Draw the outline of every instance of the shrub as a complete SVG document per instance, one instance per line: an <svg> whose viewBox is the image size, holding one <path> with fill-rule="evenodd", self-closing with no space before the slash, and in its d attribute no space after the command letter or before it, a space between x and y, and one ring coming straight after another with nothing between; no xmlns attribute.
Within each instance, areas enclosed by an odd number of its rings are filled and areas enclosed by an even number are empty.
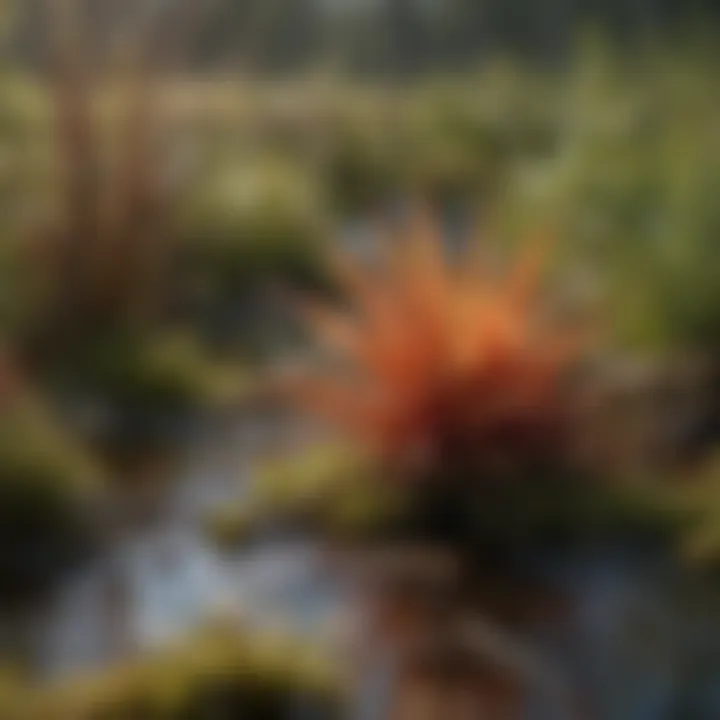
<svg viewBox="0 0 720 720"><path fill-rule="evenodd" d="M303 284L316 282L321 272L321 252L326 236L326 219L312 177L290 166L268 161L240 167L233 165L219 169L215 176L203 182L189 206L183 222L188 269L197 282L224 297L237 296L250 285L269 280L278 280Z"/></svg>
<svg viewBox="0 0 720 720"><path fill-rule="evenodd" d="M369 119L347 117L339 120L331 130L328 141L328 149L323 166L323 180L332 199L333 207L345 217L374 211L391 200L402 186L405 162L402 145L402 139L399 147L397 135L388 128L383 129L376 118Z"/></svg>
<svg viewBox="0 0 720 720"><path fill-rule="evenodd" d="M80 432L110 450L128 450L133 454L173 447L192 419L206 409L242 395L246 382L241 369L224 365L212 358L193 337L183 332L159 332L155 335L128 333L102 339L94 338L91 344L74 346L48 368L50 387L68 402L71 416L77 417ZM83 410L85 406L91 411L86 416Z"/></svg>
<svg viewBox="0 0 720 720"><path fill-rule="evenodd" d="M584 473L574 454L581 408L572 374L582 357L582 333L547 319L538 295L541 253L536 246L501 280L470 257L453 264L446 259L434 224L422 213L411 220L408 240L390 247L385 264L371 269L340 255L334 263L340 283L346 292L347 307L336 309L323 302L305 304L302 309L321 344L330 351L330 361L288 380L288 395L302 407L321 418L373 461L365 478L370 497L390 485L407 505L398 523L399 531L443 542L474 543L495 532L516 537L518 524L533 525L532 513L539 513L552 498L562 501L564 483Z"/></svg>

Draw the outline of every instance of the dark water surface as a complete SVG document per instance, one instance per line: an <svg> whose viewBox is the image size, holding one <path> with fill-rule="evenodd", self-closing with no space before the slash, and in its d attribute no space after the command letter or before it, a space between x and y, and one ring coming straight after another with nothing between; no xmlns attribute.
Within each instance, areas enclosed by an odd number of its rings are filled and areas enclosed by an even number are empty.
<svg viewBox="0 0 720 720"><path fill-rule="evenodd" d="M267 537L245 550L227 554L218 551L204 533L203 522L208 510L241 496L254 460L279 448L289 449L307 442L312 432L280 416L238 413L228 424L207 430L188 451L179 477L153 520L121 537L108 553L69 579L50 603L13 620L16 633L29 646L42 673L54 679L100 667L141 649L160 647L219 614L253 626L285 629L317 640L327 636L341 616L347 592L328 575L317 546L310 540L284 537L268 530ZM533 640L533 647L589 699L593 715L600 720L715 720L720 717L720 592L711 584L644 551L633 553L606 548L544 563L542 572L571 599L572 617L541 630ZM369 683L364 693L365 717L379 717L385 684L380 677ZM529 703L527 720L560 720L555 709L546 706L539 695Z"/></svg>

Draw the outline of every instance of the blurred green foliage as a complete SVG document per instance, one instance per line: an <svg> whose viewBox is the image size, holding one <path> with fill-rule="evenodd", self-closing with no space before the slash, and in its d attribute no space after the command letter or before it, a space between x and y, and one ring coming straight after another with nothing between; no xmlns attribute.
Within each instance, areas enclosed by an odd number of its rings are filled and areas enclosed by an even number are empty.
<svg viewBox="0 0 720 720"><path fill-rule="evenodd" d="M244 717L271 720L287 718L299 696L303 697L313 708L334 718L340 710L341 679L321 651L289 638L257 632L245 632L227 623L221 623L160 654L129 662L98 676L89 676L48 689L26 688L18 681L0 685L0 718L5 720L102 720L210 720L217 717Z"/></svg>
<svg viewBox="0 0 720 720"><path fill-rule="evenodd" d="M93 529L91 520L99 503L99 484L103 477L101 470L74 437L63 429L47 408L27 393L22 392L9 400L5 400L0 418L0 585L4 592L21 591L23 587L43 586L83 549Z"/></svg>
<svg viewBox="0 0 720 720"><path fill-rule="evenodd" d="M84 356L77 358L68 372L71 376L68 381L79 383L81 388L89 388L91 393L121 406L137 407L181 414L200 405L211 396L210 377L212 366L202 348L190 335L165 333L146 337L122 336L109 338L107 343L101 343L89 349Z"/></svg>
<svg viewBox="0 0 720 720"><path fill-rule="evenodd" d="M714 199L720 183L717 140L714 132L720 112L715 59L710 53L654 47L629 59L598 43L585 46L568 66L554 71L506 61L487 64L480 72L397 87L394 96L338 83L319 93L316 87L287 89L286 103L277 103L277 91L252 90L245 105L241 93L229 85L174 92L174 122L185 131L167 141L182 155L181 142L201 152L200 163L177 209L182 259L170 281L173 297L215 297L227 302L243 294L243 288L270 280L306 285L322 279L322 253L332 235L339 237L347 215L373 214L393 200L418 191L440 200L459 199L470 208L479 208L486 228L515 235L540 226L554 228L559 236L558 258L575 270L585 293L602 299L608 322L625 342L653 347L714 349L718 341L718 278L713 256L720 221ZM20 227L6 218L38 197L33 184L47 194L48 161L29 159L48 153L42 94L9 77L2 83L7 99L0 136L12 169L0 174L0 222L10 230L0 267L6 279L1 300L5 315L23 318L18 306L32 296L29 273L16 273ZM211 119L215 141L208 146L202 112ZM26 263L28 248L18 254Z"/></svg>
<svg viewBox="0 0 720 720"><path fill-rule="evenodd" d="M527 547L560 542L578 543L629 539L666 545L684 541L685 533L694 532L696 518L682 492L668 477L654 482L635 480L595 483L576 477L561 480L543 477L529 477L526 482L486 486L469 477L461 479L461 487L440 484L435 490L401 482L346 445L315 445L289 458L261 464L246 492L236 503L226 504L211 513L207 520L208 533L220 547L232 549L247 543L270 522L314 530L330 540L378 540L425 541L433 539L437 524L446 521L452 533L440 539L468 549L483 546Z"/></svg>
<svg viewBox="0 0 720 720"><path fill-rule="evenodd" d="M574 61L554 68L529 67L521 62L489 62L477 71L383 89L338 82L318 92L316 85L236 87L229 82L167 87L169 124L164 137L172 160L198 155L171 211L174 240L165 277L167 302L135 332L120 324L80 337L76 347L59 343L41 357L53 367L37 377L40 394L61 392L109 405L119 413L132 407L131 420L149 414L175 418L203 408L207 400L243 386L243 371L233 358L216 367L204 325L218 316L240 314L261 325L273 323L267 307L252 291L260 286L323 284L325 253L332 242L342 242L347 219L374 215L417 192L443 205L449 200L463 204L487 235L515 241L540 228L554 230L558 286L579 304L602 309L601 325L611 341L671 360L674 354L690 351L715 357L720 343L720 264L715 260L720 231L720 167L718 62L712 53L656 47L625 57L598 43L584 47ZM31 80L5 74L0 80L0 228L5 235L0 254L0 317L9 339L25 339L42 274L27 269L44 265L31 231L52 204L53 154L47 98ZM210 521L211 531L225 544L244 538L270 506L295 517L311 517L337 532L354 531L396 499L370 494L356 478L374 471L360 459L332 452L327 456L308 456L265 471L243 506L226 510ZM21 485L27 493L46 482L53 489L32 502L64 504L70 479L84 475L54 446L44 456L41 431L32 451L17 459L21 442L0 443L0 461L34 479ZM664 520L667 506L622 499L618 512L641 524L635 509L652 506ZM696 546L715 547L714 531L702 532ZM584 501L584 508L612 506L615 500ZM523 503L539 512L543 505L534 498ZM584 516L575 509L569 514L579 526ZM352 477L340 493L337 480Z"/></svg>
<svg viewBox="0 0 720 720"><path fill-rule="evenodd" d="M252 482L238 501L211 512L207 524L209 535L222 547L233 548L248 541L269 522L286 524L290 527L303 527L322 531L328 536L339 540L371 536L398 516L401 509L399 493L388 484L383 487L374 481L379 478L376 469L369 460L348 446L333 444L325 444L311 447L290 457L264 463L259 466Z"/></svg>
<svg viewBox="0 0 720 720"><path fill-rule="evenodd" d="M247 286L271 280L294 284L313 283L321 273L322 253L329 229L317 178L297 164L270 159L229 161L225 162L200 183L187 206L182 226L190 269L213 290L226 298L240 295Z"/></svg>

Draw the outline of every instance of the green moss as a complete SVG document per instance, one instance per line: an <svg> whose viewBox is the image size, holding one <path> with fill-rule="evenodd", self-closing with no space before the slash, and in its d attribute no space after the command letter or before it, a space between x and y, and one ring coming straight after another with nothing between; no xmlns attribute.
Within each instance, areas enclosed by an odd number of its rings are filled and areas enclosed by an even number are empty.
<svg viewBox="0 0 720 720"><path fill-rule="evenodd" d="M211 528L218 543L233 546L252 536L253 531L269 520L296 523L320 533L326 539L437 541L467 549L487 547L527 548L542 544L612 541L631 539L669 546L683 533L691 516L687 502L670 480L647 482L627 480L607 481L551 472L500 483L469 477L420 485L401 484L363 457L343 446L327 446L314 449L262 467L247 495L237 506L226 508L212 516Z"/></svg>
<svg viewBox="0 0 720 720"><path fill-rule="evenodd" d="M61 429L43 406L29 396L22 395L7 403L0 417L0 585L5 591L28 583L33 585L51 580L82 546L91 527L92 508L97 496L101 474L84 449Z"/></svg>
<svg viewBox="0 0 720 720"><path fill-rule="evenodd" d="M208 532L221 547L233 547L241 543L269 521L308 526L328 537L359 537L372 534L380 527L386 526L400 512L399 499L392 488L378 485L374 467L367 459L345 446L332 444L313 447L292 457L267 463L260 467L245 497L235 505L225 506L211 513L207 524Z"/></svg>
<svg viewBox="0 0 720 720"><path fill-rule="evenodd" d="M672 496L676 512L682 520L678 542L681 555L692 563L701 566L716 568L720 567L720 534L717 529L720 524L720 475L718 471L718 456L714 455L704 462L702 466L689 477L682 478L675 488Z"/></svg>
<svg viewBox="0 0 720 720"><path fill-rule="evenodd" d="M340 710L343 687L341 678L321 652L289 638L239 632L236 628L222 626L201 633L187 642L158 655L113 669L98 677L88 677L64 686L36 693L19 701L29 714L23 717L45 720L202 720L212 717L243 717L266 720L287 718L294 699L301 693L321 708Z"/></svg>
<svg viewBox="0 0 720 720"><path fill-rule="evenodd" d="M71 367L56 366L56 370L64 374L63 379L70 387L105 400L119 407L137 408L168 415L185 413L200 409L216 401L242 392L248 379L247 375L238 364L215 360L192 335L186 332L159 332L154 335L123 334L94 344L85 350L81 348L67 360L74 360Z"/></svg>
<svg viewBox="0 0 720 720"><path fill-rule="evenodd" d="M0 720L16 720L17 718L28 717L28 692L23 678L15 671L9 667L4 667L0 666Z"/></svg>
<svg viewBox="0 0 720 720"><path fill-rule="evenodd" d="M59 350L46 364L44 379L52 393L62 399L68 409L75 431L112 457L118 452L123 456L143 455L172 450L201 413L240 400L252 387L252 379L241 362L228 359L218 360L187 332L158 331L154 335L146 331L110 334L106 337L94 337L83 343Z"/></svg>
<svg viewBox="0 0 720 720"><path fill-rule="evenodd" d="M244 544L252 535L260 521L260 515L255 509L244 503L237 502L229 506L225 506L214 511L206 518L205 529L208 535L219 548L231 550Z"/></svg>
<svg viewBox="0 0 720 720"><path fill-rule="evenodd" d="M185 333L146 338L136 338L130 337L99 346L90 358L85 381L95 385L99 393L122 403L153 408L161 408L171 412L195 408L206 400L210 389L209 376L212 366L200 345Z"/></svg>
<svg viewBox="0 0 720 720"><path fill-rule="evenodd" d="M343 215L351 215L372 211L389 200L402 185L402 177L404 173L402 147L398 147L397 138L386 129L382 129L377 122L369 122L359 119L345 118L334 127L329 141L329 150L323 166L324 179L336 210Z"/></svg>
<svg viewBox="0 0 720 720"><path fill-rule="evenodd" d="M267 160L238 167L232 164L222 167L198 189L185 214L183 225L190 273L199 281L224 294L240 294L246 285L268 278L302 284L316 281L321 274L322 251L328 235L325 213L312 175L288 164Z"/></svg>
<svg viewBox="0 0 720 720"><path fill-rule="evenodd" d="M292 458L286 458L267 463L261 467L251 490L251 497L257 504L283 508L286 502L295 505L314 502L339 488L353 483L367 470L361 456L346 446L331 444L313 447Z"/></svg>
<svg viewBox="0 0 720 720"><path fill-rule="evenodd" d="M487 124L477 113L477 108L456 102L459 96L450 101L443 96L436 105L435 98L432 93L411 111L408 121L409 149L407 158L409 186L421 190L423 194L439 202L459 200L473 203L482 193L493 191L500 173L503 148L494 138Z"/></svg>

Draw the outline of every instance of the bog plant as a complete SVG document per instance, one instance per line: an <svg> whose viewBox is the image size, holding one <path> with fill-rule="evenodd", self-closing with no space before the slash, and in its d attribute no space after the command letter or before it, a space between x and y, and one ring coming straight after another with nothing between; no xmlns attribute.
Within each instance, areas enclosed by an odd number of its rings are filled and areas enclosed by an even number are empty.
<svg viewBox="0 0 720 720"><path fill-rule="evenodd" d="M413 220L408 241L396 243L382 267L369 269L345 258L336 259L336 277L345 291L348 307L342 310L324 304L304 303L304 311L314 335L336 354L337 363L303 378L291 391L297 400L367 447L410 483L437 478L447 483L456 471L469 477L457 482L492 481L494 475L512 471L518 463L533 463L557 456L567 438L569 415L565 381L580 355L580 335L576 330L558 329L541 313L537 296L539 273L537 248L523 257L505 277L493 277L471 256L451 265L445 257L437 229L424 215Z"/></svg>
<svg viewBox="0 0 720 720"><path fill-rule="evenodd" d="M101 427L79 428L85 439L124 443L129 437L143 451L175 440L173 424L182 424L215 393L217 367L176 308L183 305L184 295L178 284L179 240L174 221L179 179L170 172L165 142L171 129L155 77L141 51L128 72L103 84L78 55L78 47L60 44L55 69L48 88L48 123L53 141L54 191L50 211L13 253L11 267L23 281L20 296L28 307L14 315L10 333L29 369L52 397L71 410L69 425L75 425L78 406L99 409Z"/></svg>
<svg viewBox="0 0 720 720"><path fill-rule="evenodd" d="M345 304L308 301L300 304L314 338L329 351L328 362L288 381L288 392L298 406L324 420L371 459L365 487L393 487L404 499L404 509L385 528L388 532L474 546L488 537L523 537L536 526L573 509L566 501L571 479L581 475L576 449L582 409L575 374L583 361L585 332L554 319L539 294L543 252L539 243L531 244L506 273L490 272L488 265L472 252L451 262L442 246L441 235L427 213L417 213L407 225L403 236L392 243L384 260L371 268L340 254L335 257L335 274Z"/></svg>

